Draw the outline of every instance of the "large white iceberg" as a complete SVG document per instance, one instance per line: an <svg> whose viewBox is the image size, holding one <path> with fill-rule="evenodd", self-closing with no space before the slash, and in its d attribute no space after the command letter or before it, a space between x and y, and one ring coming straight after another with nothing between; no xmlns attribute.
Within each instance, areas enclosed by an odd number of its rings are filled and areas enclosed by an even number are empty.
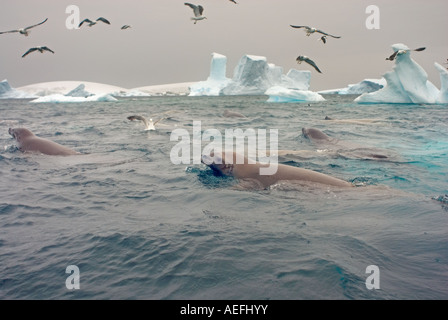
<svg viewBox="0 0 448 320"><path fill-rule="evenodd" d="M23 91L12 88L7 80L6 79L0 82L0 99L23 99L34 98L37 97L33 95Z"/></svg>
<svg viewBox="0 0 448 320"><path fill-rule="evenodd" d="M435 87L428 79L428 76L424 69L411 58L411 51L405 44L393 44L392 49L397 53L393 70L385 74L384 77L387 83L384 88L374 92L362 94L354 100L359 103L381 103L430 104L439 103L440 90Z"/></svg>
<svg viewBox="0 0 448 320"><path fill-rule="evenodd" d="M308 90L310 84L311 72L292 69L285 75L283 73L283 68L267 62L266 56L244 55L240 60L234 71L233 77L230 79L226 77L226 68L227 58L221 54L213 53L209 78L205 81L195 83L190 86L190 96L194 96L211 95L215 96L222 95L264 95L269 88L274 87L282 87L290 89L304 90Z"/></svg>

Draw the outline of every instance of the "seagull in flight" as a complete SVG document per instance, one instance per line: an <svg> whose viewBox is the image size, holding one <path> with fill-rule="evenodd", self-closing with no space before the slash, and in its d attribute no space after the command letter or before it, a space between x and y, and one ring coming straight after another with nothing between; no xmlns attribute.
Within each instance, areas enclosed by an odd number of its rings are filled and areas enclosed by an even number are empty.
<svg viewBox="0 0 448 320"><path fill-rule="evenodd" d="M196 5L189 3L183 3L187 6L188 6L193 9L193 10L195 17L192 17L191 20L194 20L194 24L198 23L197 22L197 21L207 19L205 16L202 16L204 9L201 5Z"/></svg>
<svg viewBox="0 0 448 320"><path fill-rule="evenodd" d="M238 3L234 0L230 0L228 1L235 3L233 4L237 4Z"/></svg>
<svg viewBox="0 0 448 320"><path fill-rule="evenodd" d="M6 31L4 32L0 32L0 34L9 33L13 33L17 32L23 35L28 36L30 32L30 29L40 25L44 23L49 19L47 17L45 20L37 24L23 28L15 30Z"/></svg>
<svg viewBox="0 0 448 320"><path fill-rule="evenodd" d="M48 51L54 54L54 51L45 46L38 46L40 47L35 47L31 48L25 53L22 55L22 59L23 58L29 54L33 52L38 51L41 53L45 52L43 51Z"/></svg>
<svg viewBox="0 0 448 320"><path fill-rule="evenodd" d="M310 59L310 58L306 56L301 55L297 57L296 60L298 64L301 64L301 62L305 62L312 66L317 72L322 73L315 63L315 62Z"/></svg>
<svg viewBox="0 0 448 320"><path fill-rule="evenodd" d="M400 55L410 51L422 51L426 49L426 47L422 47L412 50L401 50L395 51L392 55L387 58L386 59L386 60L393 61L398 56L396 55Z"/></svg>
<svg viewBox="0 0 448 320"><path fill-rule="evenodd" d="M131 28L131 26L129 25L124 25L120 28L123 30L125 30Z"/></svg>
<svg viewBox="0 0 448 320"><path fill-rule="evenodd" d="M342 38L339 36L332 35L315 28L307 26L302 26L290 25L291 27L296 28L304 28L305 31L307 36L309 36L313 33L319 33L325 36L330 36L334 38ZM323 39L322 41L325 43L325 42Z"/></svg>
<svg viewBox="0 0 448 320"><path fill-rule="evenodd" d="M82 26L84 23L88 23L88 26L91 27L97 24L98 21L102 21L102 22L110 25L110 22L106 19L102 17L99 17L96 21L92 21L89 19L85 19L79 24L78 28Z"/></svg>

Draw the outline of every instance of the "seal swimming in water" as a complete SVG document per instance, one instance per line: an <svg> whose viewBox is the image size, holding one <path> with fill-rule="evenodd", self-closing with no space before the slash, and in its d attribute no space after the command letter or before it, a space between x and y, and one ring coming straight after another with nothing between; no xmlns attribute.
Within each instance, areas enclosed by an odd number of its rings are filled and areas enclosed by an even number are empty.
<svg viewBox="0 0 448 320"><path fill-rule="evenodd" d="M18 143L19 149L24 152L35 152L50 155L68 156L69 155L78 155L82 153L80 153L67 147L61 145L57 143L43 138L37 137L34 133L29 130L25 128L9 128L8 132Z"/></svg>
<svg viewBox="0 0 448 320"><path fill-rule="evenodd" d="M234 152L226 152L222 153L212 153L209 155L203 155L201 161L207 165L215 172L221 175L233 177L237 179L254 181L260 186L265 189L272 185L282 181L299 181L309 183L314 183L322 185L340 187L354 187L351 183L325 174L302 168L281 164L276 164L277 170L271 174L262 174L262 169L268 169L270 164L264 164L254 161L250 162L247 157L243 157ZM242 157L243 161L239 161Z"/></svg>
<svg viewBox="0 0 448 320"><path fill-rule="evenodd" d="M390 156L387 154L391 152L389 152L372 148L368 148L362 145L346 142L340 140L329 136L323 132L318 129L314 128L302 128L302 132L304 137L310 139L314 143L325 148L331 149L347 156L353 156L357 158L376 160L389 160ZM351 151L348 154L347 151Z"/></svg>

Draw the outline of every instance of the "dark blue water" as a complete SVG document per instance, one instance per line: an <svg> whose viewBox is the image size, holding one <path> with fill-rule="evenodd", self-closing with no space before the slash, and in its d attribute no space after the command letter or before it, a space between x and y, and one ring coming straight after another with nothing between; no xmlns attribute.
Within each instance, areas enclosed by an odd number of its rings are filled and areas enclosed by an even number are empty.
<svg viewBox="0 0 448 320"><path fill-rule="evenodd" d="M448 299L448 204L441 201L448 192L448 106L418 105L356 105L353 97L329 96L321 103L270 104L264 96L252 97L157 97L120 100L114 103L56 104L31 104L25 100L0 100L0 299ZM214 128L223 131L230 128L279 129L279 149L304 151L298 154L280 157L280 162L325 173L363 186L348 190L316 189L276 185L267 190L242 190L234 187L239 181L214 176L210 169L200 164L174 165L170 160L170 152L176 142L170 142L170 132L178 127L192 131L193 120L202 122L202 129ZM15 141L8 135L8 127L27 127L40 136L60 143L86 154L81 156L59 157L24 154L17 150ZM365 158L361 149L333 150L321 149L303 137L301 127L314 127L337 139L387 153L389 157L382 161ZM140 114L150 117L172 110L178 111L156 131L143 131L143 124L127 121L126 116ZM80 270L80 289L68 290L66 267L75 264ZM366 268L372 264L379 268L378 289L368 290ZM229 119L221 116L225 108L243 113L248 119ZM324 120L325 115L337 119L377 119L371 122L341 122Z"/></svg>

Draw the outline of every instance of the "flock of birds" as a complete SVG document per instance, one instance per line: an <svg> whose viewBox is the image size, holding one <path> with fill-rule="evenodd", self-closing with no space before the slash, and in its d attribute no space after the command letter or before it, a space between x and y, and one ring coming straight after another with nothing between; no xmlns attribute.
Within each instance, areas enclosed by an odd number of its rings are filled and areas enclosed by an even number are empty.
<svg viewBox="0 0 448 320"><path fill-rule="evenodd" d="M304 25L290 25L292 28L303 29L308 37L312 34L317 33L322 34L319 40L326 44L329 36L338 40L342 36L336 36L328 33L316 28ZM204 11L204 6L185 2L184 4L193 10L194 15L191 19L195 24L200 21L208 18L203 15ZM31 29L44 24L48 19L48 18L41 22L27 27L1 32L0 34L13 33L18 33L28 37ZM90 28L100 22L110 25L111 24L105 17L100 17L93 21L86 18L79 23L78 28L85 24ZM307 56L303 55L299 55L296 59L297 63L300 64L304 62L313 67L317 72L322 73L322 72L314 61ZM29 54L37 51L41 53L46 51L54 54L54 51L46 46L39 46L31 48L22 55L22 59ZM393 62L397 56L409 51L422 51L426 49L424 46L413 50L399 50L395 52L390 56L385 59ZM131 28L131 25L123 25L120 29L125 30ZM234 0L228 0L236 5L238 3Z"/></svg>
<svg viewBox="0 0 448 320"><path fill-rule="evenodd" d="M21 34L25 36L29 36L31 29L41 25L45 23L49 19L47 18L41 22L27 27L6 31L0 33L0 34L13 33L17 33ZM107 19L103 17L99 17L94 21L87 19L82 20L77 27L80 28L84 24L90 27L95 26L98 22L102 22L109 25L112 24ZM54 54L55 52L46 46L38 46L28 49L22 56L22 58L26 57L30 53L38 51L38 52L43 53L46 51ZM131 25L123 25L120 29L125 30L131 28Z"/></svg>

